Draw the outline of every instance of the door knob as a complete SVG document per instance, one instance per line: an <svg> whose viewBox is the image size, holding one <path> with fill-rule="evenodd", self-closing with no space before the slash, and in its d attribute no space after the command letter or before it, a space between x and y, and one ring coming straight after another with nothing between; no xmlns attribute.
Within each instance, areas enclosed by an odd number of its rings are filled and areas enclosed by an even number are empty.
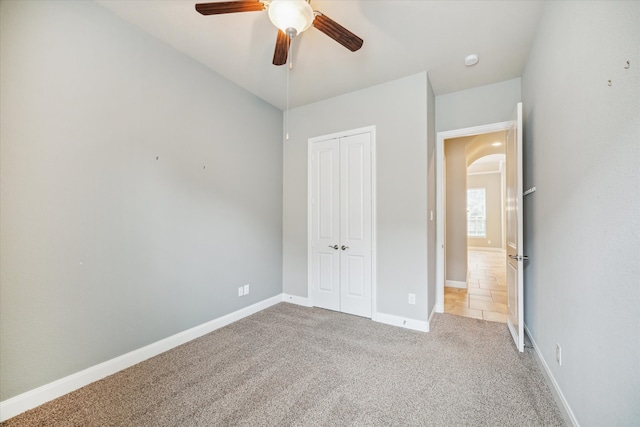
<svg viewBox="0 0 640 427"><path fill-rule="evenodd" d="M330 245L327 247L331 248L335 250L339 250L337 249L339 248L337 244L332 246Z"/></svg>
<svg viewBox="0 0 640 427"><path fill-rule="evenodd" d="M341 248L343 251L347 249L349 249L349 247L344 245L342 245Z"/></svg>

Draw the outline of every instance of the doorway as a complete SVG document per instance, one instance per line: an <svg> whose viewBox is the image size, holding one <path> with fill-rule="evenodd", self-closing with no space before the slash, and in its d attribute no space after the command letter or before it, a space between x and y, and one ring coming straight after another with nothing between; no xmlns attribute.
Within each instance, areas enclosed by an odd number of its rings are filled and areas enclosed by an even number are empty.
<svg viewBox="0 0 640 427"><path fill-rule="evenodd" d="M445 272L445 274L463 274L464 282L445 280L444 299L444 312L461 316L503 323L507 323L506 255L504 247L505 225L505 148L506 132L494 132L475 136L458 138L445 141L445 160L446 223L446 230L453 230L448 235L452 241L445 240L445 247L454 247L456 237L465 245L459 249L467 254L464 258L449 250L445 250L445 257L460 258L467 268L460 272ZM455 164L456 150L461 151L464 156L462 164ZM466 179L454 179L446 173L457 174ZM451 158L454 163L447 170L447 161ZM456 208L464 215L451 215ZM478 153L487 155L476 158ZM458 219L467 223L456 223ZM452 189L447 185L450 181ZM457 198L460 206L456 206Z"/></svg>
<svg viewBox="0 0 640 427"><path fill-rule="evenodd" d="M524 306L523 291L524 287L523 272L524 262L527 258L523 253L523 190L522 167L523 127L523 110L521 102L516 104L511 121L452 131L438 133L436 145L436 194L438 215L437 230L436 289L436 311L444 312L444 292L446 256L445 231L446 216L444 202L445 177L443 173L445 162L444 148L446 139L484 134L499 131L507 131L506 145L505 149L506 155L505 167L506 171L505 187L506 211L506 227L505 244L507 268L507 326L519 351L524 351Z"/></svg>
<svg viewBox="0 0 640 427"><path fill-rule="evenodd" d="M484 299L487 304L474 304L478 307L497 308L493 303L503 304L503 294L496 294L496 300L491 293L492 289L485 289L490 285L486 282L487 276L483 278L485 287L480 287L481 272L477 271L471 276L472 270L469 263L470 258L474 263L476 270L487 268L478 267L478 257L482 262L483 258L476 250L469 251L469 242L467 234L467 214L466 197L467 166L474 161L489 154L496 154L497 150L491 150L491 134L500 133L505 134L509 129L512 122L502 122L493 124L437 133L436 164L437 183L436 187L437 209L437 225L436 293L436 312L445 312L445 282L448 288L458 288L458 300L462 305L465 301L469 309L469 284L475 285L473 291L477 296L476 300ZM457 238L457 247L451 247L451 230L447 225L449 214L447 206L452 209L445 190L448 183L446 178L452 176L451 163L446 162L445 141L465 138L463 151L464 172L458 172L458 177L462 184L458 183L464 191L462 206L455 209L463 232ZM485 236L483 246L496 248L482 251L505 255L497 251L504 249L504 225L502 222L499 240L499 244ZM487 314L487 320L496 320L503 317ZM488 261L497 261L497 256L484 257ZM473 312L477 318L483 317L482 309L479 313ZM462 256L454 257L449 256L453 251ZM481 141L481 136L486 136L489 141ZM491 281L499 279L496 275L492 275ZM501 306L497 313L501 314L504 310ZM501 292L497 287L494 291ZM500 191L504 194L504 188Z"/></svg>

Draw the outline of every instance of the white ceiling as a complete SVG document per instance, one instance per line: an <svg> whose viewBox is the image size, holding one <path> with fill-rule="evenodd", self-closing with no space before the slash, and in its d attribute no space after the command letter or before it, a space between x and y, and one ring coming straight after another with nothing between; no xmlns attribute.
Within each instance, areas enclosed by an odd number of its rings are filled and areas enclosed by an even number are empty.
<svg viewBox="0 0 640 427"><path fill-rule="evenodd" d="M435 93L439 95L520 77L542 9L543 1L427 0L311 0L313 7L364 39L363 48L353 53L312 27L293 40L294 68L289 76L290 98L289 107L296 107L427 70ZM277 30L270 22L266 11L204 16L196 12L194 5L207 0L96 0L103 6L152 35L199 61L223 76L280 109L286 109L287 67L271 65ZM464 56L476 52L481 60L471 68L464 65Z"/></svg>

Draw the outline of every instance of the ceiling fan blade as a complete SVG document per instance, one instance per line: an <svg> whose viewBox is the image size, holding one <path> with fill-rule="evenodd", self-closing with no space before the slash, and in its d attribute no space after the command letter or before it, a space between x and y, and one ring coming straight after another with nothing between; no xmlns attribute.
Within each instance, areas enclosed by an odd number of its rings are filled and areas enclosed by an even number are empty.
<svg viewBox="0 0 640 427"><path fill-rule="evenodd" d="M261 1L255 0L240 0L236 1L230 1L207 3L201 3L195 5L196 10L203 15L210 15L242 12L259 11L264 10L265 6Z"/></svg>
<svg viewBox="0 0 640 427"><path fill-rule="evenodd" d="M313 26L351 51L354 52L360 49L363 44L363 39L362 39L351 32L325 15L319 12L316 12L316 16L313 22Z"/></svg>
<svg viewBox="0 0 640 427"><path fill-rule="evenodd" d="M275 49L273 59L273 64L278 66L286 64L290 43L290 37L285 33L282 30L278 30Z"/></svg>

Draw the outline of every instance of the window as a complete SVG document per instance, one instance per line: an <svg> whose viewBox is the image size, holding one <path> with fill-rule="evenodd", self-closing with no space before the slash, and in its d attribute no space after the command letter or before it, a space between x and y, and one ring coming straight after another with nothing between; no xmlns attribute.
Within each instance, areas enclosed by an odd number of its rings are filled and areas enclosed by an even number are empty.
<svg viewBox="0 0 640 427"><path fill-rule="evenodd" d="M485 188L473 188L467 190L467 231L468 237L486 237L486 207Z"/></svg>

